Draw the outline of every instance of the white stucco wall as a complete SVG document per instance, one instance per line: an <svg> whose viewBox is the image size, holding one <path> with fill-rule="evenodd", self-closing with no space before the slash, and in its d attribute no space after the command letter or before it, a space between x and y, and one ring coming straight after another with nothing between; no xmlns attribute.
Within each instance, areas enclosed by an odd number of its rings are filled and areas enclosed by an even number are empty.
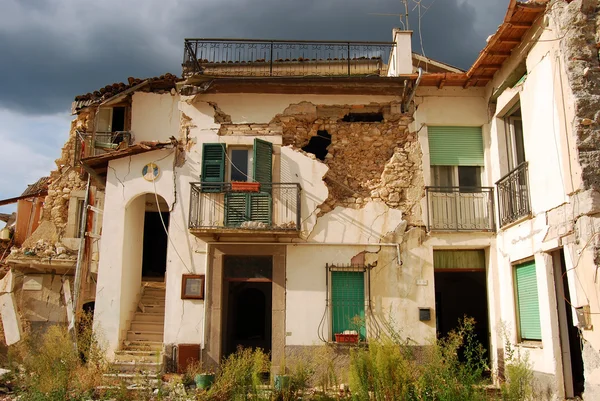
<svg viewBox="0 0 600 401"><path fill-rule="evenodd" d="M131 128L134 142L137 143L143 141L167 141L170 136L178 137L180 121L178 105L179 101L179 95L163 94L148 92L135 92L132 97Z"/></svg>

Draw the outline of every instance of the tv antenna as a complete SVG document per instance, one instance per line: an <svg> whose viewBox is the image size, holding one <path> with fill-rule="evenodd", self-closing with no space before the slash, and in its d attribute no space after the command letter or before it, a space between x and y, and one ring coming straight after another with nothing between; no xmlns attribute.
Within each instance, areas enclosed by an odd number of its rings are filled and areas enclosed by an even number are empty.
<svg viewBox="0 0 600 401"><path fill-rule="evenodd" d="M400 1L404 4L405 12L404 14L379 13L369 13L369 15L386 16L394 16L399 17L399 21L403 30L409 30L409 20L408 1L410 0L402 0Z"/></svg>

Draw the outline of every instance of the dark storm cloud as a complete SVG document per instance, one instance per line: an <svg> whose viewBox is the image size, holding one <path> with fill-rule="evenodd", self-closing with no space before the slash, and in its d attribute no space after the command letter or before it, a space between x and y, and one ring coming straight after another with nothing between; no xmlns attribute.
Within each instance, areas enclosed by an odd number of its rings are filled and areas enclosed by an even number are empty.
<svg viewBox="0 0 600 401"><path fill-rule="evenodd" d="M166 2L157 0L133 1L104 0L100 2L69 0L4 0L0 5L0 108L33 114L48 114L67 110L73 97L116 81L124 81L128 76L145 77L171 72L179 74L184 37L226 37L390 41L392 27L399 25L397 17L375 16L370 13L400 13L403 9L399 0L252 0L205 0L201 2L188 0ZM424 7L433 4L421 20L421 32L426 56L467 69L484 45L486 36L494 32L505 11L507 1L487 0L422 0ZM413 50L420 51L417 11L412 0L410 28L414 30Z"/></svg>

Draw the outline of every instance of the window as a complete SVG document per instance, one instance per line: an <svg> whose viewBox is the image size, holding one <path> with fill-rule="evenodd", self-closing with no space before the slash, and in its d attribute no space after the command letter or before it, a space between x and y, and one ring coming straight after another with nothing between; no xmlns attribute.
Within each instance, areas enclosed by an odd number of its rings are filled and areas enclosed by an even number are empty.
<svg viewBox="0 0 600 401"><path fill-rule="evenodd" d="M450 187L477 188L481 187L481 181L482 167L484 163L482 131L480 127L452 127L430 126L428 131L430 154L430 164L432 168L432 185L438 187Z"/></svg>
<svg viewBox="0 0 600 401"><path fill-rule="evenodd" d="M523 131L521 114L520 103L517 103L507 114L504 119L506 128L505 130L506 134L506 142L508 166L509 171L513 170L518 166L526 161L525 156L523 136Z"/></svg>
<svg viewBox="0 0 600 401"><path fill-rule="evenodd" d="M521 341L541 341L541 329L536 270L535 262L533 260L515 266L514 276L517 310L517 318L519 330L519 334Z"/></svg>
<svg viewBox="0 0 600 401"><path fill-rule="evenodd" d="M100 108L98 111L96 128L96 132L105 133L116 132L121 131L125 131L125 107L114 107L110 108Z"/></svg>
<svg viewBox="0 0 600 401"><path fill-rule="evenodd" d="M245 222L251 221L262 223L269 227L272 222L272 143L255 138L253 148L232 146L227 149L225 144L219 143L205 143L203 147L202 170L202 192L208 192L225 193L224 200L225 216L224 225L230 227L243 227ZM226 182L225 177L229 182L238 181L249 181L261 183L259 191L250 192L234 191Z"/></svg>
<svg viewBox="0 0 600 401"><path fill-rule="evenodd" d="M336 334L340 335L348 331L357 331L361 339L366 339L365 314L365 275L364 271L344 271L331 271L331 305L332 327L333 338L335 339Z"/></svg>
<svg viewBox="0 0 600 401"><path fill-rule="evenodd" d="M81 225L83 220L85 208L84 210L84 203L85 203L84 199L78 198L77 197L76 206L76 210L75 214L76 218L75 227L74 238L80 238L81 236Z"/></svg>

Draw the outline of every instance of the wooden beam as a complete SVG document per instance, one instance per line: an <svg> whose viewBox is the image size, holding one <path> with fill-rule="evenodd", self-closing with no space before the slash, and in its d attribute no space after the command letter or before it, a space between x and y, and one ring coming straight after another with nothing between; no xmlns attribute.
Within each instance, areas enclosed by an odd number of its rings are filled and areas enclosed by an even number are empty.
<svg viewBox="0 0 600 401"><path fill-rule="evenodd" d="M487 55L495 57L508 57L512 55L511 51L489 51L488 50Z"/></svg>
<svg viewBox="0 0 600 401"><path fill-rule="evenodd" d="M446 79L444 78L440 80L438 84L438 89L442 89L444 86L446 82Z"/></svg>
<svg viewBox="0 0 600 401"><path fill-rule="evenodd" d="M519 29L527 29L531 27L533 23L531 22L510 22L509 25L510 28Z"/></svg>
<svg viewBox="0 0 600 401"><path fill-rule="evenodd" d="M480 68L485 69L500 69L502 66L502 64L482 64L478 67Z"/></svg>
<svg viewBox="0 0 600 401"><path fill-rule="evenodd" d="M521 41L520 40L510 39L501 39L496 42L498 44L516 45L515 46L521 43Z"/></svg>
<svg viewBox="0 0 600 401"><path fill-rule="evenodd" d="M81 165L86 172L90 175L100 189L104 189L105 187L105 182L106 180L101 177L97 174L95 170L88 166L84 163L81 163Z"/></svg>

